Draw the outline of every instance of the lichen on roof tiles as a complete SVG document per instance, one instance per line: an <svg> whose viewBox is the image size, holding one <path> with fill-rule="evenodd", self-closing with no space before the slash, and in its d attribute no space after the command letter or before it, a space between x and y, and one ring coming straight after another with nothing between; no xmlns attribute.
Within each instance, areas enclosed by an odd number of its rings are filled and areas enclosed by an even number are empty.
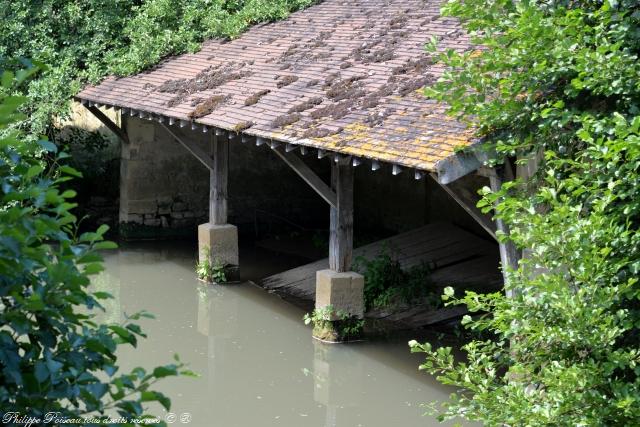
<svg viewBox="0 0 640 427"><path fill-rule="evenodd" d="M437 162L453 155L454 148L475 142L473 130L445 115L444 107L420 94L420 88L436 80L444 70L423 47L433 36L444 46L462 50L475 49L455 19L439 17L440 0L376 0L358 1L326 0L318 4L293 14L287 20L254 26L238 38L224 43L214 40L205 43L200 52L167 59L153 69L132 77L107 79L99 85L85 88L77 97L89 101L129 108L253 135L340 152L345 154L387 161L431 171Z"/></svg>

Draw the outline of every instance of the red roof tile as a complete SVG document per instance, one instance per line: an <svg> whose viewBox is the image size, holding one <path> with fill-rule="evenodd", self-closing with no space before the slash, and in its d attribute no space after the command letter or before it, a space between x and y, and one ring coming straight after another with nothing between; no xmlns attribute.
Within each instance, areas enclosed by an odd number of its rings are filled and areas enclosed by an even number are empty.
<svg viewBox="0 0 640 427"><path fill-rule="evenodd" d="M418 89L441 76L442 69L423 48L432 35L440 38L440 48L470 49L469 39L455 20L438 16L440 1L422 0L362 0L358 1L326 0L320 4L293 14L287 20L254 26L237 39L230 41L213 40L205 43L200 52L169 58L150 70L127 78L108 78L99 85L86 88L76 97L81 100L133 109L151 114L196 122L205 125L296 144L314 147L349 155L379 160L456 177L478 165L454 154L456 147L474 143L472 130L444 115L444 107L424 97ZM468 164L454 173L442 169L462 163Z"/></svg>

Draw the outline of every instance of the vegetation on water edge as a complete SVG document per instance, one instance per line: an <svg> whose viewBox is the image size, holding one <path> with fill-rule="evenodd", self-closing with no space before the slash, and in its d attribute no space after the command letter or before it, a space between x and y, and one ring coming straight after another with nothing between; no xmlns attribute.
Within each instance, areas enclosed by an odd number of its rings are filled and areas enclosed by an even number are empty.
<svg viewBox="0 0 640 427"><path fill-rule="evenodd" d="M357 257L354 263L353 270L364 275L365 279L364 291L365 305L366 310L377 308L391 308L406 304L427 304L438 309L442 304L439 295L433 287L429 277L433 269L428 264L424 263L406 269L402 268L395 252L390 247L384 247L379 254L373 258Z"/></svg>
<svg viewBox="0 0 640 427"><path fill-rule="evenodd" d="M228 281L227 274L227 267L219 258L215 258L212 263L208 256L206 256L196 264L196 274L199 279L208 283L219 284L223 284ZM209 248L205 248L203 252L207 254L211 252Z"/></svg>
<svg viewBox="0 0 640 427"><path fill-rule="evenodd" d="M361 338L364 326L364 320L357 318L342 310L336 310L333 306L329 305L324 307L315 309L310 313L305 314L303 318L305 325L313 324L313 336L322 340L334 342L352 341Z"/></svg>
<svg viewBox="0 0 640 427"><path fill-rule="evenodd" d="M16 413L23 417L43 418L45 413L58 413L58 419L94 418L102 420L115 413L126 418L153 418L146 407L146 402L157 402L169 411L171 399L152 388L158 381L167 376L192 375L177 358L174 363L148 370L138 367L127 373L119 372L117 352L121 344L134 346L146 335L135 321L152 315L142 312L127 316L122 323L98 324L95 319L104 309L101 304L114 297L105 292L90 291L90 277L104 270L98 251L117 247L114 243L103 240L108 227L100 227L97 231L77 234L77 218L72 214L74 190L60 190L61 184L79 176L77 171L60 163L68 156L48 140L27 140L12 126L25 118L19 111L27 99L11 95L19 84L24 84L37 69L21 70L15 73L0 70L0 306L0 414Z"/></svg>
<svg viewBox="0 0 640 427"><path fill-rule="evenodd" d="M463 319L467 328L478 334L462 348L467 357L462 363L455 360L451 349L412 342L412 350L425 353L424 369L458 390L443 407L433 407L441 419L464 418L492 426L635 426L640 418L640 287L637 276L640 271L640 19L637 1L569 1L453 0L445 4L443 13L460 19L475 43L485 49L459 53L447 50L436 59L449 68L439 81L426 91L429 97L447 103L452 116L474 123L498 169L524 162L538 163L537 173L528 181L507 182L496 194L484 188L479 206L486 212L493 210L511 228L510 236L499 235L502 240L510 239L526 253L516 271L507 271L506 290L513 295L510 299L503 293L454 295L452 288L445 293L446 304L465 304L472 313L490 313Z"/></svg>

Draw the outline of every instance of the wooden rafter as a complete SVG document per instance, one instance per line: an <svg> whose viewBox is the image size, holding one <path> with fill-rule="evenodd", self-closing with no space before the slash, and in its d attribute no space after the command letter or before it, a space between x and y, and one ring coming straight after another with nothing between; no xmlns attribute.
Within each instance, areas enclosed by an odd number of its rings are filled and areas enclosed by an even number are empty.
<svg viewBox="0 0 640 427"><path fill-rule="evenodd" d="M161 123L161 126L178 142L193 155L204 165L213 172L214 168L215 168L214 161L210 155L204 150L196 144L192 140L186 139L181 138L174 133L169 127Z"/></svg>
<svg viewBox="0 0 640 427"><path fill-rule="evenodd" d="M476 206L477 200L473 198L471 192L461 186L457 181L449 184L443 184L439 182L437 176L432 173L430 175L462 208L489 234L495 239L497 240L496 233L496 225L492 220L489 215L482 213Z"/></svg>
<svg viewBox="0 0 640 427"><path fill-rule="evenodd" d="M337 194L319 177L297 156L291 152L286 152L285 148L281 146L277 146L272 149L278 157L279 157L290 167L315 191L328 203L333 207L337 207Z"/></svg>
<svg viewBox="0 0 640 427"><path fill-rule="evenodd" d="M93 105L85 105L85 109L86 108L102 123L110 130L119 138L124 142L128 144L129 140L128 136L125 130L121 128L117 125L97 107Z"/></svg>

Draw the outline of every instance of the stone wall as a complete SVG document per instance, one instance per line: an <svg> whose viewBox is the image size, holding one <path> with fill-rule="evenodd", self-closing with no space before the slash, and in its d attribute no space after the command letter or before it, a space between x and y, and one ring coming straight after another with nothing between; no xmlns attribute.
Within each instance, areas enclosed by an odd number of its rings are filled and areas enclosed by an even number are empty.
<svg viewBox="0 0 640 427"><path fill-rule="evenodd" d="M158 123L136 118L126 117L123 121L129 137L130 144L122 144L120 187L120 207L119 212L120 234L126 238L160 237L185 233L194 228L197 219L206 216L209 177L208 170L170 136ZM209 135L199 135L194 133L191 138L197 137L204 146ZM175 131L186 136L186 132Z"/></svg>

